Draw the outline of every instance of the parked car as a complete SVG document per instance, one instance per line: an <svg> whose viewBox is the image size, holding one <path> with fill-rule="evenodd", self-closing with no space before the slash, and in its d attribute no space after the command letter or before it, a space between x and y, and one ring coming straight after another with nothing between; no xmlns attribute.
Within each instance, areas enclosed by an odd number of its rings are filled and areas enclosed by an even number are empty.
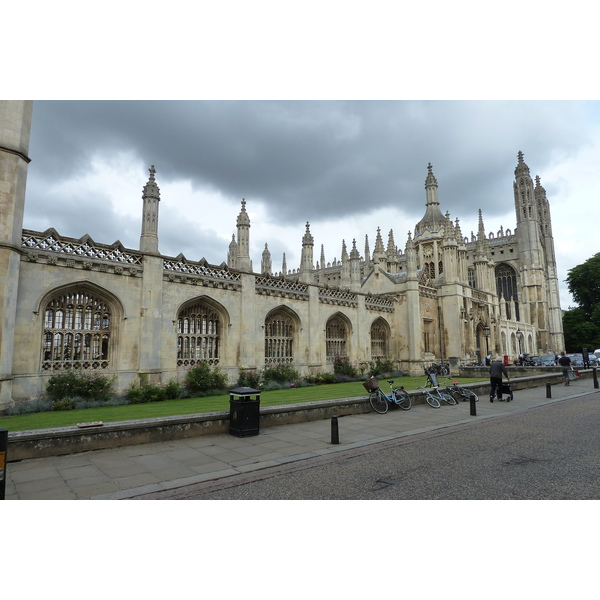
<svg viewBox="0 0 600 600"><path fill-rule="evenodd" d="M547 355L542 355L535 357L531 357L536 359L536 366L555 366L557 363L555 359L555 354L549 354Z"/></svg>
<svg viewBox="0 0 600 600"><path fill-rule="evenodd" d="M582 353L575 353L571 354L567 354L571 359L573 366L582 367L584 366L583 355ZM589 363L590 367L597 367L600 361L597 356L593 353L588 353Z"/></svg>
<svg viewBox="0 0 600 600"><path fill-rule="evenodd" d="M584 366L583 355L580 353L573 353L571 354L567 354L566 356L570 358L573 367L582 367Z"/></svg>

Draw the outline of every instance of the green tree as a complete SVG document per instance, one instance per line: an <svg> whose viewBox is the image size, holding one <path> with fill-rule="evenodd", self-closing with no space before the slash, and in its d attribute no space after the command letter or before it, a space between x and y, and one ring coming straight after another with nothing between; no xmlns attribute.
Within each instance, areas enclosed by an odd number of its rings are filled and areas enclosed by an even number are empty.
<svg viewBox="0 0 600 600"><path fill-rule="evenodd" d="M569 308L563 316L563 326L567 351L574 352L580 351L582 347L586 347L591 351L600 347L600 253L597 253L583 263L569 270L566 281L569 291L578 306Z"/></svg>

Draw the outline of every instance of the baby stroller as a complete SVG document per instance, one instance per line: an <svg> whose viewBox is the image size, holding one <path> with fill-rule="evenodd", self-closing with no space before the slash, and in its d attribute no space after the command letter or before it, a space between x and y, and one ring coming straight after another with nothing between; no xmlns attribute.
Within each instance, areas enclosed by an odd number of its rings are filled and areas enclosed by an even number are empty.
<svg viewBox="0 0 600 600"><path fill-rule="evenodd" d="M504 397L506 397L506 402L509 402L513 400L513 393L511 387L510 382L503 382L500 386L498 396L502 396L502 399L499 401L505 401Z"/></svg>

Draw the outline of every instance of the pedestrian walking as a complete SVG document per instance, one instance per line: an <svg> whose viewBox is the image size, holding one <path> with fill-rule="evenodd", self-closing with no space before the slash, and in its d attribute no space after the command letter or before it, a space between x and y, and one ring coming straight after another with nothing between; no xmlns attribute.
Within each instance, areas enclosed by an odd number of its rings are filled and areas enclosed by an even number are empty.
<svg viewBox="0 0 600 600"><path fill-rule="evenodd" d="M492 362L490 368L490 382L491 386L490 395L490 402L493 402L496 395L496 388L498 401L502 401L502 377L503 375L510 381L507 370L501 357L497 355Z"/></svg>
<svg viewBox="0 0 600 600"><path fill-rule="evenodd" d="M566 356L565 351L561 352L561 356L558 361L559 365L562 367L562 373L565 380L565 385L570 385L570 379L569 379L572 363L570 357Z"/></svg>

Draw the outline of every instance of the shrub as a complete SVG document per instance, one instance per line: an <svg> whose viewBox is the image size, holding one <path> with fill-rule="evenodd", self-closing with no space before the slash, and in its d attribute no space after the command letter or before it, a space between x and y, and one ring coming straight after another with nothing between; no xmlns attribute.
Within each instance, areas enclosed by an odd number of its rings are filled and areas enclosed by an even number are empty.
<svg viewBox="0 0 600 600"><path fill-rule="evenodd" d="M315 375L310 377L306 377L306 382L318 385L325 384L329 384L338 383L338 378L335 374L327 373L318 373Z"/></svg>
<svg viewBox="0 0 600 600"><path fill-rule="evenodd" d="M283 383L289 383L296 382L299 378L299 374L291 365L283 363L280 363L264 369L261 376L264 385L270 382Z"/></svg>
<svg viewBox="0 0 600 600"><path fill-rule="evenodd" d="M334 358L334 373L336 374L345 376L351 378L357 378L357 371L355 367L351 364L349 359L347 355L343 354L336 354Z"/></svg>
<svg viewBox="0 0 600 600"><path fill-rule="evenodd" d="M261 376L260 372L255 369L243 369L245 370L240 370L238 384L239 387L247 387L251 388L258 389L261 384Z"/></svg>
<svg viewBox="0 0 600 600"><path fill-rule="evenodd" d="M92 373L68 371L70 372L57 373L50 378L47 385L46 390L48 394L53 401L60 401L66 398L72 398L76 396L82 398L93 399L99 401L107 401L111 396L114 383L114 377Z"/></svg>
<svg viewBox="0 0 600 600"><path fill-rule="evenodd" d="M64 398L60 399L54 400L52 407L52 411L73 410L75 406L73 398Z"/></svg>
<svg viewBox="0 0 600 600"><path fill-rule="evenodd" d="M383 357L375 357L369 364L368 377L377 376L382 376L387 373L390 374L395 371L395 366L394 362L390 360Z"/></svg>
<svg viewBox="0 0 600 600"><path fill-rule="evenodd" d="M182 398L184 394L183 386L174 380L170 380L164 387L165 395L166 399L169 400Z"/></svg>
<svg viewBox="0 0 600 600"><path fill-rule="evenodd" d="M16 416L26 414L41 412L47 412L53 410L53 404L51 400L46 398L40 398L32 400L24 400L16 402L12 407L7 410L7 416Z"/></svg>
<svg viewBox="0 0 600 600"><path fill-rule="evenodd" d="M193 395L205 393L211 390L218 390L226 388L227 384L227 375L216 366L212 368L207 362L201 362L187 371L183 384L187 392Z"/></svg>
<svg viewBox="0 0 600 600"><path fill-rule="evenodd" d="M133 404L153 402L162 401L166 400L166 395L165 388L161 386L152 384L146 384L139 387L131 387L126 393L126 397L129 403Z"/></svg>

